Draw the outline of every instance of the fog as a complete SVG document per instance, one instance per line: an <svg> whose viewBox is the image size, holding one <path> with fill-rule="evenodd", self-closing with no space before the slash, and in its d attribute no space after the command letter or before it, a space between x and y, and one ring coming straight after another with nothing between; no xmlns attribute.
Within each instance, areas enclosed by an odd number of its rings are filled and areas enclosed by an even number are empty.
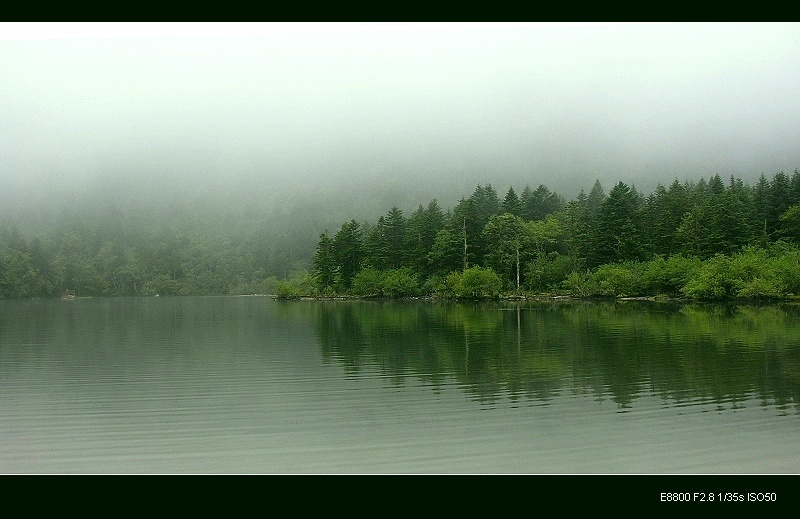
<svg viewBox="0 0 800 519"><path fill-rule="evenodd" d="M800 23L492 24L1 24L0 34L0 197L4 210L54 208L82 203L142 207L180 203L265 204L285 214L327 206L333 214L386 212L393 204L408 210L437 197L445 209L471 193L477 183L491 183L499 192L544 184L570 200L599 179L607 187L622 180L647 193L659 183L732 175L748 181L800 167Z"/></svg>

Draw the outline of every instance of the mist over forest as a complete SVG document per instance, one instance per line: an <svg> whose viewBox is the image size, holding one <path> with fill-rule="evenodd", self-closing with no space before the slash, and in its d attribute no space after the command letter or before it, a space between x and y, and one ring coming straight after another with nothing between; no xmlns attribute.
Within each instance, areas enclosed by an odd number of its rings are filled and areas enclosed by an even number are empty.
<svg viewBox="0 0 800 519"><path fill-rule="evenodd" d="M344 221L374 222L394 206L409 214L435 197L445 212L473 193L476 185L491 184L502 196L507 190L544 185L568 202L600 181L607 191L621 181L645 195L671 183L735 177L751 186L782 171L790 176L800 163L797 137L800 133L800 23L526 24L263 24L235 26L231 34L214 33L221 25L200 26L196 34L170 33L166 24L154 35L136 34L137 25L112 27L117 37L87 37L105 24L30 25L30 38L8 22L0 25L0 64L5 72L0 91L0 226L8 236L18 232L27 244L37 239L55 251L58 241L74 232L120 239L135 233L140 241L183 240L207 251L245 251L263 276L285 277L309 267L320 233L334 233Z"/></svg>

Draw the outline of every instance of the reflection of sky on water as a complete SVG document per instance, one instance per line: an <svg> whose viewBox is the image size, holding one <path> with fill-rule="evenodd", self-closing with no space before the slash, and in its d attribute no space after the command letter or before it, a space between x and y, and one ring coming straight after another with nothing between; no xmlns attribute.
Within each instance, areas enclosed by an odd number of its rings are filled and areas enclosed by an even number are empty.
<svg viewBox="0 0 800 519"><path fill-rule="evenodd" d="M539 353L531 371L517 371L516 317L511 320L513 334L503 336L502 317L496 333L471 342L470 366L491 368L473 379L463 373L463 338L447 327L460 321L454 313L440 332L454 342L437 342L440 335L425 327L425 339L406 343L415 354L386 356L393 342L369 343L354 359L322 354L315 303L277 303L265 298L163 298L130 300L77 301L85 306L64 307L62 301L0 303L0 398L0 472L211 472L642 473L796 473L800 468L800 417L793 402L777 404L753 389L716 394L687 385L667 394L647 373L656 373L646 361L636 365L628 385L603 382L602 370L609 367L597 362L597 373L579 365L595 359L575 352L575 346L522 342L519 354ZM548 392L511 391L502 376L521 372L520 378L546 376ZM386 332L378 317L399 318L396 305L387 305L364 319ZM438 373L421 373L423 356L439 354ZM768 367L786 371L792 366L780 352ZM635 388L622 406L619 387ZM32 318L27 324L10 324L9 316ZM554 357L546 364L541 359L542 351ZM72 322L71 334L63 333L65 322ZM717 386L705 380L696 387L726 387Z"/></svg>

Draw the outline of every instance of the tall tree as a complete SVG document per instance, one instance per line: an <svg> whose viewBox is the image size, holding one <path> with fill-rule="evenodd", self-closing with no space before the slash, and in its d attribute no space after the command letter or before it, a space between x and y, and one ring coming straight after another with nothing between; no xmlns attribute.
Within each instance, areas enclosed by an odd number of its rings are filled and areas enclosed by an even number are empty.
<svg viewBox="0 0 800 519"><path fill-rule="evenodd" d="M320 239L313 259L313 275L317 285L321 292L326 292L330 290L335 286L338 269L335 256L333 242L327 231L320 235Z"/></svg>
<svg viewBox="0 0 800 519"><path fill-rule="evenodd" d="M360 224L353 219L350 222L343 224L341 228L336 234L333 241L333 249L339 271L339 284L345 290L351 287L353 278L360 269L362 264L363 256L362 229Z"/></svg>
<svg viewBox="0 0 800 519"><path fill-rule="evenodd" d="M433 199L425 209L422 205L408 218L406 238L409 255L408 265L415 271L422 274L426 277L432 275L434 270L430 262L430 254L438 232L444 227L445 216L438 204L437 200Z"/></svg>
<svg viewBox="0 0 800 519"><path fill-rule="evenodd" d="M639 199L635 192L625 183L619 182L611 191L602 205L598 230L599 252L600 259L603 263L642 259L644 255L642 244L642 225Z"/></svg>
<svg viewBox="0 0 800 519"><path fill-rule="evenodd" d="M764 174L761 174L758 181L752 190L753 220L751 227L754 231L756 238L761 246L766 246L769 240L768 217L770 202L770 185Z"/></svg>
<svg viewBox="0 0 800 519"><path fill-rule="evenodd" d="M550 214L563 210L565 206L565 202L561 196L553 192L545 186L540 184L534 191L528 190L528 195L524 190L523 195L525 195L521 201L522 206L521 215L526 221L539 220L543 219Z"/></svg>
<svg viewBox="0 0 800 519"><path fill-rule="evenodd" d="M525 260L526 254L525 249L530 240L524 222L521 218L510 213L504 213L500 215L492 216L484 229L484 234L486 235L490 251L487 256L487 262L496 272L505 273L513 272L514 285L517 292L519 291L521 274L520 267L521 262Z"/></svg>
<svg viewBox="0 0 800 519"><path fill-rule="evenodd" d="M513 188L510 186L500 207L500 213L507 213L511 214L515 216L521 216L521 211L522 205L520 200Z"/></svg>
<svg viewBox="0 0 800 519"><path fill-rule="evenodd" d="M407 254L406 245L406 227L407 223L402 211L395 206L387 214L385 218L385 225L384 229L386 236L386 241L389 247L388 252L388 258L389 268L396 269L404 267Z"/></svg>
<svg viewBox="0 0 800 519"><path fill-rule="evenodd" d="M791 205L794 205L800 203L800 170L796 169L795 170L790 180L791 190Z"/></svg>
<svg viewBox="0 0 800 519"><path fill-rule="evenodd" d="M384 270L390 268L390 247L387 234L385 216L380 216L376 225L368 228L366 224L363 230L364 238L364 249L363 266L372 268L376 270Z"/></svg>
<svg viewBox="0 0 800 519"><path fill-rule="evenodd" d="M582 216L583 228L583 234L587 237L587 241L584 243L582 255L585 259L587 267L592 268L599 266L602 262L601 253L603 249L603 245L599 230L602 206L607 197L598 178L593 185L586 199L585 209Z"/></svg>
<svg viewBox="0 0 800 519"><path fill-rule="evenodd" d="M778 238L780 223L780 216L791 206L792 192L789 177L782 171L775 174L770 184L766 214L767 228L770 238L774 240Z"/></svg>
<svg viewBox="0 0 800 519"><path fill-rule="evenodd" d="M455 231L451 228L445 228L438 231L429 254L429 262L431 270L438 275L443 276L451 272L461 270L465 270L464 263L464 254L463 250L464 238L462 232Z"/></svg>
<svg viewBox="0 0 800 519"><path fill-rule="evenodd" d="M483 233L483 229L492 216L499 214L500 208L500 201L492 186L488 184L484 187L478 185L472 195L467 199L462 198L453 210L450 226L451 235L461 235L464 239L464 269L471 265L483 265L486 252L486 237Z"/></svg>

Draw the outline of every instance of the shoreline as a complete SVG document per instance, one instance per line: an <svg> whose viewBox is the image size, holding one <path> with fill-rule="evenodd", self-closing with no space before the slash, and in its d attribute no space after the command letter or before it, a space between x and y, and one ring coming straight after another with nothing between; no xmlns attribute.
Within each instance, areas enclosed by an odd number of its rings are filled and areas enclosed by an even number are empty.
<svg viewBox="0 0 800 519"><path fill-rule="evenodd" d="M730 298L710 300L704 300L660 295L650 296L588 296L584 297L565 294L532 294L526 295L501 296L494 298L446 298L431 296L420 296L395 298L387 296L375 296L371 297L355 296L312 296L284 297L269 295L273 300L284 301L414 301L447 302L568 302L576 301L599 302L645 302L691 304L773 304L800 303L800 296L789 295L783 298Z"/></svg>

